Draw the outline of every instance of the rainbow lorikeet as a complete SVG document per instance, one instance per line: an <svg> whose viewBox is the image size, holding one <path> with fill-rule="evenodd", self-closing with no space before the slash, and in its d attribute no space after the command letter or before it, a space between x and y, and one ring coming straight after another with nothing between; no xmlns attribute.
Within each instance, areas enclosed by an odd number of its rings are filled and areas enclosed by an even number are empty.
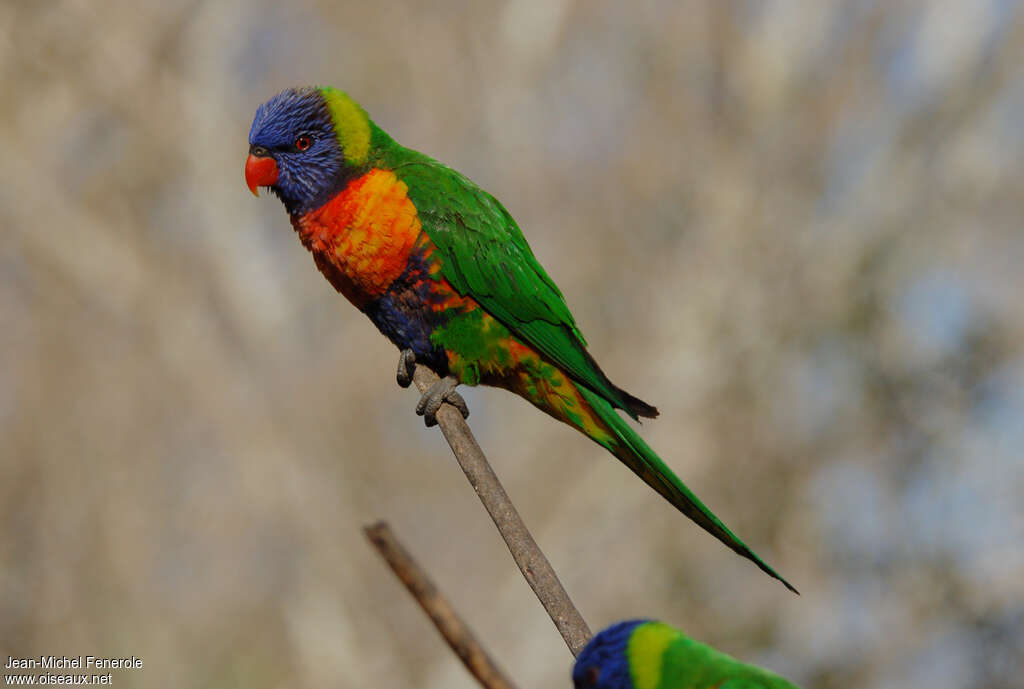
<svg viewBox="0 0 1024 689"><path fill-rule="evenodd" d="M781 677L761 668L743 663L724 653L687 637L678 630L664 623L648 620L630 620L612 625L600 632L590 641L577 658L572 674L575 689L798 689L795 685Z"/></svg>
<svg viewBox="0 0 1024 689"><path fill-rule="evenodd" d="M539 264L511 215L495 198L461 174L421 153L402 147L372 121L355 101L338 89L311 87L285 90L257 108L250 133L245 175L250 190L267 187L283 201L292 225L326 279L368 317L399 349L398 383L408 386L415 363L426 365L442 379L424 394L416 409L431 426L442 403L450 402L468 416L466 405L455 389L458 384L488 384L513 391L555 418L578 429L611 452L678 509L739 554L796 591L725 526L614 410L622 409L633 418L657 416L657 409L614 385L587 352L585 342L557 286Z"/></svg>

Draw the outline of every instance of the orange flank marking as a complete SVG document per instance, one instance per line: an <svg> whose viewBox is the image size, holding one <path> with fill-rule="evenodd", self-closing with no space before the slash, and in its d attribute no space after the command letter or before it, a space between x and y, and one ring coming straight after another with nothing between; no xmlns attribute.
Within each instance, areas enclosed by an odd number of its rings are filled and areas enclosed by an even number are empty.
<svg viewBox="0 0 1024 689"><path fill-rule="evenodd" d="M576 428L602 445L609 446L614 437L605 423L599 419L588 402L583 397L573 382L567 375L532 348L511 338L509 344L511 358L516 364L505 381L505 386L528 400L539 408L555 418Z"/></svg>
<svg viewBox="0 0 1024 689"><path fill-rule="evenodd" d="M481 336L492 338L493 344L481 359L469 363L455 352L448 351L449 367L456 375L470 367L478 371L479 382L509 390L521 396L549 415L576 428L600 444L610 449L616 446L617 441L612 431L597 415L571 379L561 370L533 348L521 342L488 314L483 319Z"/></svg>
<svg viewBox="0 0 1024 689"><path fill-rule="evenodd" d="M385 292L394 280L405 270L409 256L421 231L421 224L414 205L407 195L408 188L392 171L374 169L357 179L323 205L294 220L293 224L303 243L314 255L317 265L334 287L360 308Z"/></svg>

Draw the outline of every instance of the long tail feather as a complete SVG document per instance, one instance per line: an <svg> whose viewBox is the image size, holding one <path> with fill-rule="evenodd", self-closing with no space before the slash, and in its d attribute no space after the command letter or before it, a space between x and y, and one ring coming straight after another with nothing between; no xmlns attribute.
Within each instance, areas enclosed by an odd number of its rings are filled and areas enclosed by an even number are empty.
<svg viewBox="0 0 1024 689"><path fill-rule="evenodd" d="M755 553L701 502L632 428L604 399L582 386L577 386L582 396L604 424L608 426L619 441L616 447L608 448L628 467L680 511L736 553L752 561L763 571L783 584L791 591L799 595L798 591Z"/></svg>

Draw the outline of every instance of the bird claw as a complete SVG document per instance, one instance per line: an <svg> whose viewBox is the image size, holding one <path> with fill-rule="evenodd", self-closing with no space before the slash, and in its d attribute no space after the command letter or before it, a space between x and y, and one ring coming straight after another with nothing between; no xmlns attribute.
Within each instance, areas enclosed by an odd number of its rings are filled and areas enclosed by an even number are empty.
<svg viewBox="0 0 1024 689"><path fill-rule="evenodd" d="M451 375L434 382L423 394L416 407L416 414L424 417L425 425L431 427L437 424L436 414L445 402L451 404L457 408L464 418L468 418L469 414L468 406L460 394L455 391L459 381Z"/></svg>
<svg viewBox="0 0 1024 689"><path fill-rule="evenodd" d="M405 349L401 351L396 375L396 379L399 386L403 388L409 387L412 382L416 364L416 356L412 349Z"/></svg>

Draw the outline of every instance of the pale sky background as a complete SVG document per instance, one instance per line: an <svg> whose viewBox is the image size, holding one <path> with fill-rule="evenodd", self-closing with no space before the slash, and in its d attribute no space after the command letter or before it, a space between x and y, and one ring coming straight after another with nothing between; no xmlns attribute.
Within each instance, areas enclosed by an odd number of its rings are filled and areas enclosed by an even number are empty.
<svg viewBox="0 0 1024 689"><path fill-rule="evenodd" d="M345 88L396 139L456 167L503 200L568 300L596 358L614 381L662 410L642 433L698 495L804 594L798 599L692 525L600 448L502 390L465 390L478 439L592 628L628 617L658 617L745 660L762 663L809 688L1024 688L1024 6L1014 2L516 0L508 2L113 2L0 3L0 543L0 655L137 655L145 669L114 673L120 687L351 687L469 689L474 682L362 538L362 525L386 518L520 687L569 687L570 655L522 578L436 430L426 430L412 412L417 397L393 384L397 350L320 277L273 197L251 198L241 174L256 105L286 86L317 83Z"/></svg>

